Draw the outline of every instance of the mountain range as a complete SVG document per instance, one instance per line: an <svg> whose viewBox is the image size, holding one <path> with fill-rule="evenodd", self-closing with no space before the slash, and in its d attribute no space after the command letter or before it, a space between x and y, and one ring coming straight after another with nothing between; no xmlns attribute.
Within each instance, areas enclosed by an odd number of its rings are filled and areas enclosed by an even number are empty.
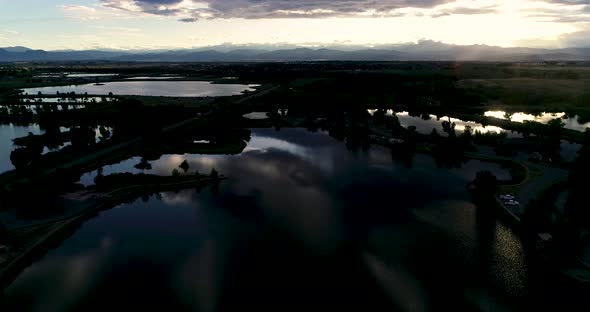
<svg viewBox="0 0 590 312"><path fill-rule="evenodd" d="M495 61L528 62L553 61L590 61L590 47L580 48L547 49L529 48L510 48L482 45L452 45L439 42L424 40L414 44L385 45L369 47L337 45L311 48L291 45L285 46L243 45L224 45L193 49L163 50L88 50L76 51L72 50L60 51L36 50L24 47L12 47L0 48L0 62L59 61L98 61L155 62L210 62L317 61L328 60L351 61Z"/></svg>

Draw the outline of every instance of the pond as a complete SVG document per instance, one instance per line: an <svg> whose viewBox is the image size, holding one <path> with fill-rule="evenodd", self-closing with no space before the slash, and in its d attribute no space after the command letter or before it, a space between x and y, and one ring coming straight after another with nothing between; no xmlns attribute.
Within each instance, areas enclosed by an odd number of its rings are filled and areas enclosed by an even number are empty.
<svg viewBox="0 0 590 312"><path fill-rule="evenodd" d="M413 116L408 112L395 112L392 110L387 110L386 115L391 116L396 115L402 127L407 127L412 126L416 127L416 131L422 134L430 134L434 128L437 130L439 134L443 134L442 121L450 121L456 125L455 130L459 133L463 133L467 126L471 127L472 131L478 131L483 133L492 132L500 133L502 132L506 132L509 138L517 137L521 137L520 134L505 130L496 126L485 126L476 122L462 120L445 116L439 118L435 115L429 114L424 114L421 116ZM373 115L376 110L368 110L369 114Z"/></svg>
<svg viewBox="0 0 590 312"><path fill-rule="evenodd" d="M217 187L161 193L104 211L81 226L77 232L24 271L4 292L0 307L7 311L72 311L124 309L142 310L163 309L174 311L288 311L320 306L332 309L385 310L443 310L461 306L477 310L504 310L562 295L553 292L551 280L536 281L531 261L518 236L495 217L471 204L465 186L484 167L503 173L492 164L472 163L461 169L439 169L427 155L416 156L411 167L393 161L389 149L376 147L364 152L350 152L343 144L320 132L312 133L302 129L255 129L246 150L241 155L167 155L152 163L154 174L168 174L187 158L191 171L207 172L214 168L230 178ZM139 159L131 159L110 171L130 171ZM539 296L539 288L555 296Z"/></svg>
<svg viewBox="0 0 590 312"><path fill-rule="evenodd" d="M46 74L35 75L36 78L85 78L106 77L111 77L119 75L117 74L112 74L108 73L104 74L79 73L44 73Z"/></svg>
<svg viewBox="0 0 590 312"><path fill-rule="evenodd" d="M8 115L15 114L19 114L23 113L36 115L37 114L44 109L49 109L50 107L52 112L59 111L63 111L66 107L68 111L69 110L74 110L87 108L85 104L81 104L82 102L71 101L69 102L61 102L57 105L45 106L38 102L35 103L31 102L26 104L18 105L9 105L5 106L0 104L0 112L5 113Z"/></svg>
<svg viewBox="0 0 590 312"><path fill-rule="evenodd" d="M34 124L26 126L23 126L11 124L0 124L0 174L7 171L15 169L10 159L10 154L17 146L14 145L13 140L17 138L28 136L30 132L36 135L44 134L46 132L38 125ZM50 152L56 151L64 147L71 145L71 142L63 142L62 145L49 147L45 146L42 153L44 155ZM95 132L95 140L97 143L104 139L99 129L101 127L96 127L92 130ZM60 127L59 131L63 133L64 132L70 131L70 128L64 127ZM104 128L113 134L114 129L111 127L106 127Z"/></svg>
<svg viewBox="0 0 590 312"><path fill-rule="evenodd" d="M43 132L38 125L23 126L19 126L11 124L6 125L0 124L0 173L15 169L10 159L10 155L14 147L13 140L16 138L27 136L30 132L34 134L42 134Z"/></svg>
<svg viewBox="0 0 590 312"><path fill-rule="evenodd" d="M141 157L134 157L115 164L104 166L101 170L103 175L129 172L135 174L142 173L169 176L175 168L179 170L179 165L186 159L190 166L188 173L198 172L208 174L213 168L220 169L215 166L220 164L224 166L228 160L234 160L244 156L202 155L184 154L186 155L165 155L154 161L149 161L152 167L150 170L138 169L134 167L142 161ZM281 150L298 155L300 157L314 159L320 168L327 169L333 167L332 160L322 159L314 155L314 150L306 150L296 145L265 135L266 129L255 129L251 139L246 148L245 153L253 151ZM469 159L460 169L441 169L437 168L434 160L429 155L416 155L414 161L419 163L426 169L437 171L449 170L455 174L467 180L473 180L477 172L481 170L491 170L500 180L509 180L511 177L509 172L498 164ZM386 164L391 163L391 156L387 149L380 147L373 147L366 156L372 158L375 164ZM86 186L94 185L94 179L98 174L98 170L83 174L80 183ZM300 129L296 131L304 131ZM288 132L292 130L284 130Z"/></svg>
<svg viewBox="0 0 590 312"><path fill-rule="evenodd" d="M74 98L68 98L70 97L63 98L53 97L51 98L27 98L23 99L23 103L99 103L103 102L103 97L96 97ZM104 101L112 101L113 99L104 96Z"/></svg>
<svg viewBox="0 0 590 312"><path fill-rule="evenodd" d="M120 81L116 82L107 82L100 84L90 84L48 87L22 89L26 94L46 94L67 93L76 92L74 94L107 95L111 92L115 95L161 96L174 97L205 97L226 96L239 95L246 91L254 91L258 85L230 84L216 84L205 81Z"/></svg>
<svg viewBox="0 0 590 312"><path fill-rule="evenodd" d="M136 77L124 78L127 80L163 80L180 79L184 79L187 77L179 76L138 76L140 77Z"/></svg>
<svg viewBox="0 0 590 312"><path fill-rule="evenodd" d="M268 117L267 112L253 112L243 115L243 117L248 119L255 120L263 120L268 119Z"/></svg>
<svg viewBox="0 0 590 312"><path fill-rule="evenodd" d="M590 128L590 122L584 123L580 123L580 116L567 117L566 113L548 113L544 112L539 114L530 114L522 112L512 113L508 113L504 111L488 111L483 114L487 117L490 117L513 121L516 122L533 121L545 124L554 119L561 119L566 129L569 129L583 132L588 128Z"/></svg>
<svg viewBox="0 0 590 312"><path fill-rule="evenodd" d="M104 77L109 77L116 76L119 74L110 74L108 73L104 74L99 74L81 73L73 73L67 75L67 78L85 78Z"/></svg>

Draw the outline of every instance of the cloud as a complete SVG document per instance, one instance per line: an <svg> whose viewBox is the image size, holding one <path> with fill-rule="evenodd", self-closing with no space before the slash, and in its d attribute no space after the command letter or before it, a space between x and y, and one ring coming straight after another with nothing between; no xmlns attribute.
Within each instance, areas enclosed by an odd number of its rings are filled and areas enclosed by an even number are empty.
<svg viewBox="0 0 590 312"><path fill-rule="evenodd" d="M61 10L68 19L73 20L92 21L105 19L120 18L128 18L132 17L129 12L125 11L109 9L101 6L95 7L91 6L79 5L57 5L56 7Z"/></svg>
<svg viewBox="0 0 590 312"><path fill-rule="evenodd" d="M477 7L466 7L460 6L447 9L443 9L436 12L430 15L435 18L454 15L470 15L487 14L491 14L498 13L498 6L494 5L487 5L489 6Z"/></svg>
<svg viewBox="0 0 590 312"><path fill-rule="evenodd" d="M21 34L20 32L13 30L4 29L0 29L0 40L4 41L5 40L14 39L18 38Z"/></svg>
<svg viewBox="0 0 590 312"><path fill-rule="evenodd" d="M467 15L494 14L500 12L503 6L514 6L514 2L503 0L482 0L478 1L456 0L100 0L103 8L107 8L134 13L174 17L182 22L194 22L205 19L228 19L232 18L255 19L344 17L395 17L406 16L441 17L453 15ZM533 17L549 19L553 21L561 19L565 22L575 21L579 19L586 20L588 16L578 16L590 13L590 0L547 0L543 1L523 1L518 3L519 11Z"/></svg>
<svg viewBox="0 0 590 312"><path fill-rule="evenodd" d="M572 47L590 47L590 43L587 38L590 38L590 24L585 24L580 27L578 31L568 34L564 35L560 37L560 41L562 42L563 46Z"/></svg>
<svg viewBox="0 0 590 312"><path fill-rule="evenodd" d="M406 8L432 8L438 5L453 2L453 0L341 0L334 1L325 0L101 0L104 6L121 10L177 17L184 22L191 22L203 19L222 18L220 19L235 18L255 19L270 18L297 18L301 17L310 18L334 17L371 16L399 16L396 10Z"/></svg>

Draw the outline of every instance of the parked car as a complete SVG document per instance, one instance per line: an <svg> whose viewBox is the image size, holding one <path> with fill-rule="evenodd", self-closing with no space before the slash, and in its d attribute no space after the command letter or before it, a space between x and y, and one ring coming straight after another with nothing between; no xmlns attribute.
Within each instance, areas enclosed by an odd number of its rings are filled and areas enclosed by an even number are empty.
<svg viewBox="0 0 590 312"><path fill-rule="evenodd" d="M514 196L507 194L503 195L500 195L499 198L505 200L514 200L515 198Z"/></svg>
<svg viewBox="0 0 590 312"><path fill-rule="evenodd" d="M517 201L511 200L507 201L505 201L504 204L510 206L518 206L521 204Z"/></svg>

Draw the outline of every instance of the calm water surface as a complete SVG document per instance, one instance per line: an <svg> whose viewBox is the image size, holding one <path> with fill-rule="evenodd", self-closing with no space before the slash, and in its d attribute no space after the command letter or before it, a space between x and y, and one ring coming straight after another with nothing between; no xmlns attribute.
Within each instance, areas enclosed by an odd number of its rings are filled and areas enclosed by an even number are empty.
<svg viewBox="0 0 590 312"><path fill-rule="evenodd" d="M30 132L34 134L42 134L43 132L38 125L22 126L18 126L11 124L6 125L0 125L0 173L14 169L14 167L10 159L10 154L14 148L13 140L16 138L27 136Z"/></svg>
<svg viewBox="0 0 590 312"><path fill-rule="evenodd" d="M197 97L238 95L245 91L253 91L257 85L229 84L215 84L205 81L121 81L119 82L107 82L101 85L91 84L63 86L23 89L24 92L30 94L38 94L39 91L43 94L50 94L74 92L78 94L88 93L90 95L106 95L110 92L116 95L162 96L179 97Z"/></svg>
<svg viewBox="0 0 590 312"><path fill-rule="evenodd" d="M473 162L460 169L438 169L429 156L416 156L411 167L393 161L389 150L377 147L365 152L350 152L340 143L322 133L311 133L302 129L255 130L246 151L236 156L167 155L152 163L154 173L168 174L187 158L191 171L208 172L212 167L231 178L216 187L157 194L106 211L82 225L76 233L27 269L4 291L0 307L4 311L97 311L131 309L135 311L162 309L170 311L298 311L306 309L377 311L420 311L458 309L495 311L516 308L538 294L536 281L529 257L517 235L494 217L471 204L465 186L485 164ZM132 159L105 171L130 170L140 159ZM488 167L499 174L508 174L498 167Z"/></svg>
<svg viewBox="0 0 590 312"><path fill-rule="evenodd" d="M508 120L515 122L533 121L545 124L554 119L561 119L564 124L564 128L583 132L588 128L590 128L590 122L585 123L581 123L579 116L567 117L565 113L546 113L546 112L535 115L521 112L513 113L508 113L504 111L488 111L484 113L485 116Z"/></svg>
<svg viewBox="0 0 590 312"><path fill-rule="evenodd" d="M430 134L434 128L437 130L439 134L444 134L442 124L443 121L449 121L456 124L455 129L459 133L463 133L467 126L471 127L472 132L478 131L483 133L492 132L500 133L501 132L506 132L509 137L521 137L521 135L501 128L496 126L485 126L476 122L463 120L446 116L440 117L440 118L435 115L429 114L425 114L421 116L412 116L407 112L395 112L392 110L387 110L386 115L392 116L394 113L397 117L401 126L406 127L412 126L416 127L416 131L422 134ZM367 110L372 115L377 110Z"/></svg>

